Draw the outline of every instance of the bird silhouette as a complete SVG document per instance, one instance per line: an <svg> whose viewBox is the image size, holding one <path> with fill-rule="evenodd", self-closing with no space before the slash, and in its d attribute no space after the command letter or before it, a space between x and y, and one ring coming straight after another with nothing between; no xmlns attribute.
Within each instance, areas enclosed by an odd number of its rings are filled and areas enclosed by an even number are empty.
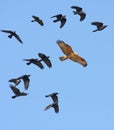
<svg viewBox="0 0 114 130"><path fill-rule="evenodd" d="M44 26L44 24L42 20L38 17L33 15L34 16L32 16L34 20L31 20L31 22L36 22L40 24L42 26Z"/></svg>
<svg viewBox="0 0 114 130"><path fill-rule="evenodd" d="M2 32L9 33L8 37L11 38L14 36L20 43L23 43L21 39L17 33L15 32L17 31L5 30L1 30Z"/></svg>
<svg viewBox="0 0 114 130"><path fill-rule="evenodd" d="M101 22L92 22L91 24L96 26L98 28L95 30L93 30L93 32L100 31L106 28L108 26L106 25L105 25Z"/></svg>
<svg viewBox="0 0 114 130"><path fill-rule="evenodd" d="M21 81L22 80L15 78L11 79L10 78L9 82L13 82L15 85L16 87Z"/></svg>
<svg viewBox="0 0 114 130"><path fill-rule="evenodd" d="M47 97L51 97L53 101L53 102L57 102L58 104L58 96L56 96L60 93L51 93L51 94L44 96Z"/></svg>
<svg viewBox="0 0 114 130"><path fill-rule="evenodd" d="M86 14L81 7L77 6L71 6L71 8L76 10L77 11L73 11L74 15L78 14L80 17L80 21L83 21L85 19L86 15Z"/></svg>
<svg viewBox="0 0 114 130"><path fill-rule="evenodd" d="M44 67L41 62L37 59L36 59L30 58L32 59L22 59L25 61L29 61L25 64L30 65L31 63L36 65L37 66L41 69L44 69Z"/></svg>
<svg viewBox="0 0 114 130"><path fill-rule="evenodd" d="M52 66L52 64L50 60L48 59L51 57L44 55L46 54L40 53L38 53L38 56L42 59L38 61L44 61L44 62L50 69Z"/></svg>
<svg viewBox="0 0 114 130"><path fill-rule="evenodd" d="M27 90L29 86L30 81L29 77L32 75L25 75L27 74L23 75L17 78L18 80L22 79L24 83L24 87L26 91Z"/></svg>
<svg viewBox="0 0 114 130"><path fill-rule="evenodd" d="M65 25L67 18L66 20L66 15L58 14L59 15L55 15L50 18L52 18L56 17L56 20L53 20L53 22L57 22L60 21L60 28L61 28Z"/></svg>
<svg viewBox="0 0 114 130"><path fill-rule="evenodd" d="M11 90L12 90L15 95L11 97L13 98L13 99L20 96L24 96L29 95L27 93L23 92L22 93L19 89L12 85L10 85Z"/></svg>
<svg viewBox="0 0 114 130"><path fill-rule="evenodd" d="M59 112L59 106L57 102L55 102L51 104L47 106L46 106L44 110L48 110L48 109L53 107L56 114L57 113Z"/></svg>
<svg viewBox="0 0 114 130"><path fill-rule="evenodd" d="M69 59L82 65L84 66L82 67L86 67L87 65L87 63L85 59L80 56L75 52L72 50L71 46L65 43L64 41L58 40L57 43L58 45L65 55L66 56L59 57L60 60L63 61L67 59Z"/></svg>

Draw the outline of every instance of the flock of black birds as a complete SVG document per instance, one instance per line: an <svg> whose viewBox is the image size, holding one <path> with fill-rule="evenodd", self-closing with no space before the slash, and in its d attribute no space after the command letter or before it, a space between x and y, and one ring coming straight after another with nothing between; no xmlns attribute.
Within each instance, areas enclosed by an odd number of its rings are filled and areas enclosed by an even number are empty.
<svg viewBox="0 0 114 130"><path fill-rule="evenodd" d="M58 45L65 55L66 56L59 57L60 60L63 61L67 59L71 59L71 60L80 64L84 66L85 68L87 65L87 61L72 50L71 46L65 43L64 41L58 40L57 43ZM10 79L9 82L11 82L15 84L11 84L10 87L13 92L15 95L12 96L13 99L20 96L25 96L29 94L25 92L21 92L17 87L20 83L22 81L23 81L25 90L28 90L29 85L30 81L30 76L32 75L25 75L27 74L20 76L19 77ZM49 59L50 57L42 53L38 53L38 55L40 59L36 58L24 59L22 60L27 62L26 64L28 65L33 64L40 68L40 69L44 69L44 65L41 63L44 62L50 69L52 66L52 64L50 59ZM53 107L56 113L60 112L59 111L58 98L58 93L53 93L45 96L46 97L51 97L53 101L54 102L47 106L46 106L44 110L46 110L52 107ZM71 6L72 9L74 9L73 12L74 15L79 15L80 17L80 21L82 21L86 18L86 14L81 7L77 6ZM62 28L65 24L67 20L66 17L66 15L58 14L51 17L52 18L56 18L56 19L52 21L55 22L53 23L60 22L60 28ZM2 32L10 34L7 36L10 38L15 37L19 42L23 44L23 42L20 37L16 32L17 31L5 30L1 30ZM97 21L91 23L91 24L96 26L97 28L92 32L100 31L107 27L107 25L105 25L101 22L95 22ZM33 15L32 18L34 19L30 21L32 22L36 22L42 26L44 26L44 24L43 20L38 17Z"/></svg>

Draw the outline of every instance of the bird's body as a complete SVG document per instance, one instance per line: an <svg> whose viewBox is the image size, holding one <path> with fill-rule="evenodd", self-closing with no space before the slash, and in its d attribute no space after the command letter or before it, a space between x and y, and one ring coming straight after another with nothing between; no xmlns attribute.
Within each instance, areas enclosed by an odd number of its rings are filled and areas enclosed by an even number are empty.
<svg viewBox="0 0 114 130"><path fill-rule="evenodd" d="M87 66L87 64L86 60L77 54L77 53L72 50L71 46L67 44L63 41L58 40L57 43L58 44L60 48L63 52L65 55L65 56L60 57L60 60L63 61L67 59L71 59L71 60L80 64L84 66L83 67Z"/></svg>
<svg viewBox="0 0 114 130"><path fill-rule="evenodd" d="M1 30L2 32L9 33L8 37L11 38L14 36L20 43L23 43L21 39L17 33L15 32L17 31L5 30Z"/></svg>
<svg viewBox="0 0 114 130"><path fill-rule="evenodd" d="M51 97L53 101L53 102L57 102L58 104L58 98L57 94L59 93L51 93L51 94L44 96L47 97Z"/></svg>
<svg viewBox="0 0 114 130"><path fill-rule="evenodd" d="M46 106L44 110L48 110L49 108L53 107L55 111L55 113L58 113L59 111L59 107L57 102L55 102L51 104L47 106Z"/></svg>
<svg viewBox="0 0 114 130"><path fill-rule="evenodd" d="M40 24L42 26L44 26L44 24L42 20L38 17L33 15L34 16L32 16L34 20L31 20L31 22L36 22Z"/></svg>
<svg viewBox="0 0 114 130"><path fill-rule="evenodd" d="M30 65L31 63L36 65L37 66L41 69L45 68L44 67L41 62L37 59L36 59L30 58L32 59L24 59L24 61L29 61L25 64Z"/></svg>
<svg viewBox="0 0 114 130"><path fill-rule="evenodd" d="M48 59L51 57L44 55L46 54L40 53L38 53L38 56L42 59L39 61L44 61L44 62L50 69L52 66L52 64L50 60Z"/></svg>
<svg viewBox="0 0 114 130"><path fill-rule="evenodd" d="M80 17L80 21L83 21L85 19L86 15L86 14L81 7L77 6L71 6L71 8L76 10L77 11L73 11L74 15L78 14Z"/></svg>
<svg viewBox="0 0 114 130"><path fill-rule="evenodd" d="M61 14L57 14L59 15L55 15L50 18L52 18L56 17L56 20L53 20L53 22L57 22L60 21L60 28L61 28L65 25L66 21L66 16Z"/></svg>
<svg viewBox="0 0 114 130"><path fill-rule="evenodd" d="M95 30L93 30L93 32L100 31L106 28L108 26L106 25L105 25L101 22L92 22L91 24L96 26L98 28Z"/></svg>
<svg viewBox="0 0 114 130"><path fill-rule="evenodd" d="M10 85L11 90L12 90L15 95L11 97L13 98L13 99L20 96L24 96L28 95L28 94L24 92L20 92L20 90L14 86L12 85Z"/></svg>

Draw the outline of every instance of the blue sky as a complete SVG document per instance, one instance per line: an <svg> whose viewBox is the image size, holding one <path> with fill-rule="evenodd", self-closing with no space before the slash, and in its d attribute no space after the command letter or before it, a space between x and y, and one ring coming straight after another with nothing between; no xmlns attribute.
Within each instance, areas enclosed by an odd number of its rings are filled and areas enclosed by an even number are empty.
<svg viewBox="0 0 114 130"><path fill-rule="evenodd" d="M0 4L0 29L6 29L15 30L19 34L23 41L23 45L18 42L15 38L9 39L5 33L0 32L0 40L1 42L0 47L1 71L0 75L1 79L0 86L0 117L1 121L0 129L3 130L49 130L59 130L63 129L68 130L113 130L114 128L114 68L113 70L114 62L114 19L112 15L114 11L114 0L88 0L84 1L76 0L78 1L72 0L68 1L64 0L60 1L30 0L17 1L13 0L2 0ZM22 75L24 74L31 74L30 81L30 85L27 91L29 95L25 97L20 97L13 99L10 97L14 94L10 89L8 80ZM84 68L79 64L69 60L63 61L58 60L60 56L64 55L56 43L57 40L62 40L72 46L73 50L86 59L88 66ZM26 58L36 58L39 52L49 55L52 63L52 68L49 69L44 63L45 68L42 70L33 65L27 66L23 59ZM44 112L45 105L46 106L52 102L51 98L45 98L46 95L54 92L58 92L60 110L58 114L54 113L54 109L50 109ZM85 20L81 22L79 20L79 16L74 16L70 7L74 5L82 7L87 16ZM60 13L66 15L67 21L64 27L60 29L59 27L59 23L53 23L53 19L49 17ZM109 26L100 32L92 33L95 27L90 24L95 21L99 21ZM32 15L38 16L45 22L43 27L36 23L31 23ZM23 87L22 81L18 87L21 91L25 91Z"/></svg>

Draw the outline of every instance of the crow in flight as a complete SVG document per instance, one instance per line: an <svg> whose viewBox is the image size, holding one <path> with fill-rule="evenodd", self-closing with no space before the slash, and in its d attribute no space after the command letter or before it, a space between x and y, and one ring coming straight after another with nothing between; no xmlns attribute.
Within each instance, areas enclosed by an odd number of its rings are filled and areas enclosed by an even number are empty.
<svg viewBox="0 0 114 130"><path fill-rule="evenodd" d="M51 57L44 55L46 54L40 53L38 53L38 56L42 59L38 61L41 61L39 62L44 61L44 62L50 69L52 66L52 64L50 60L48 59Z"/></svg>
<svg viewBox="0 0 114 130"><path fill-rule="evenodd" d="M13 91L15 95L11 97L13 98L13 99L19 96L24 96L28 95L28 94L24 92L20 92L20 90L14 86L12 85L10 85L11 90Z"/></svg>
<svg viewBox="0 0 114 130"><path fill-rule="evenodd" d="M60 21L60 28L61 28L65 25L66 21L66 15L59 14L51 17L52 18L56 17L56 20L53 20L53 22L57 22Z"/></svg>
<svg viewBox="0 0 114 130"><path fill-rule="evenodd" d="M25 64L30 65L32 63L39 67L41 69L45 68L44 67L41 62L37 59L36 59L30 58L32 59L24 59L24 61L29 61Z"/></svg>
<svg viewBox="0 0 114 130"><path fill-rule="evenodd" d="M31 22L36 22L40 24L42 26L44 26L44 24L42 20L38 17L33 15L34 16L32 16L34 20L31 20Z"/></svg>
<svg viewBox="0 0 114 130"><path fill-rule="evenodd" d="M29 86L30 81L29 77L32 75L25 75L27 74L23 75L17 78L18 80L22 79L24 83L24 87L26 91L27 90Z"/></svg>
<svg viewBox="0 0 114 130"><path fill-rule="evenodd" d="M15 32L17 31L5 30L1 30L2 32L9 33L8 37L11 38L14 36L20 43L23 43L21 39L17 33Z"/></svg>
<svg viewBox="0 0 114 130"><path fill-rule="evenodd" d="M85 19L86 15L86 14L81 7L75 6L71 6L71 8L76 10L77 11L73 11L74 15L78 14L80 17L80 21L83 21Z"/></svg>
<svg viewBox="0 0 114 130"><path fill-rule="evenodd" d="M101 22L92 22L91 24L96 26L98 28L95 30L93 30L93 32L100 31L107 27L107 25L105 25Z"/></svg>

